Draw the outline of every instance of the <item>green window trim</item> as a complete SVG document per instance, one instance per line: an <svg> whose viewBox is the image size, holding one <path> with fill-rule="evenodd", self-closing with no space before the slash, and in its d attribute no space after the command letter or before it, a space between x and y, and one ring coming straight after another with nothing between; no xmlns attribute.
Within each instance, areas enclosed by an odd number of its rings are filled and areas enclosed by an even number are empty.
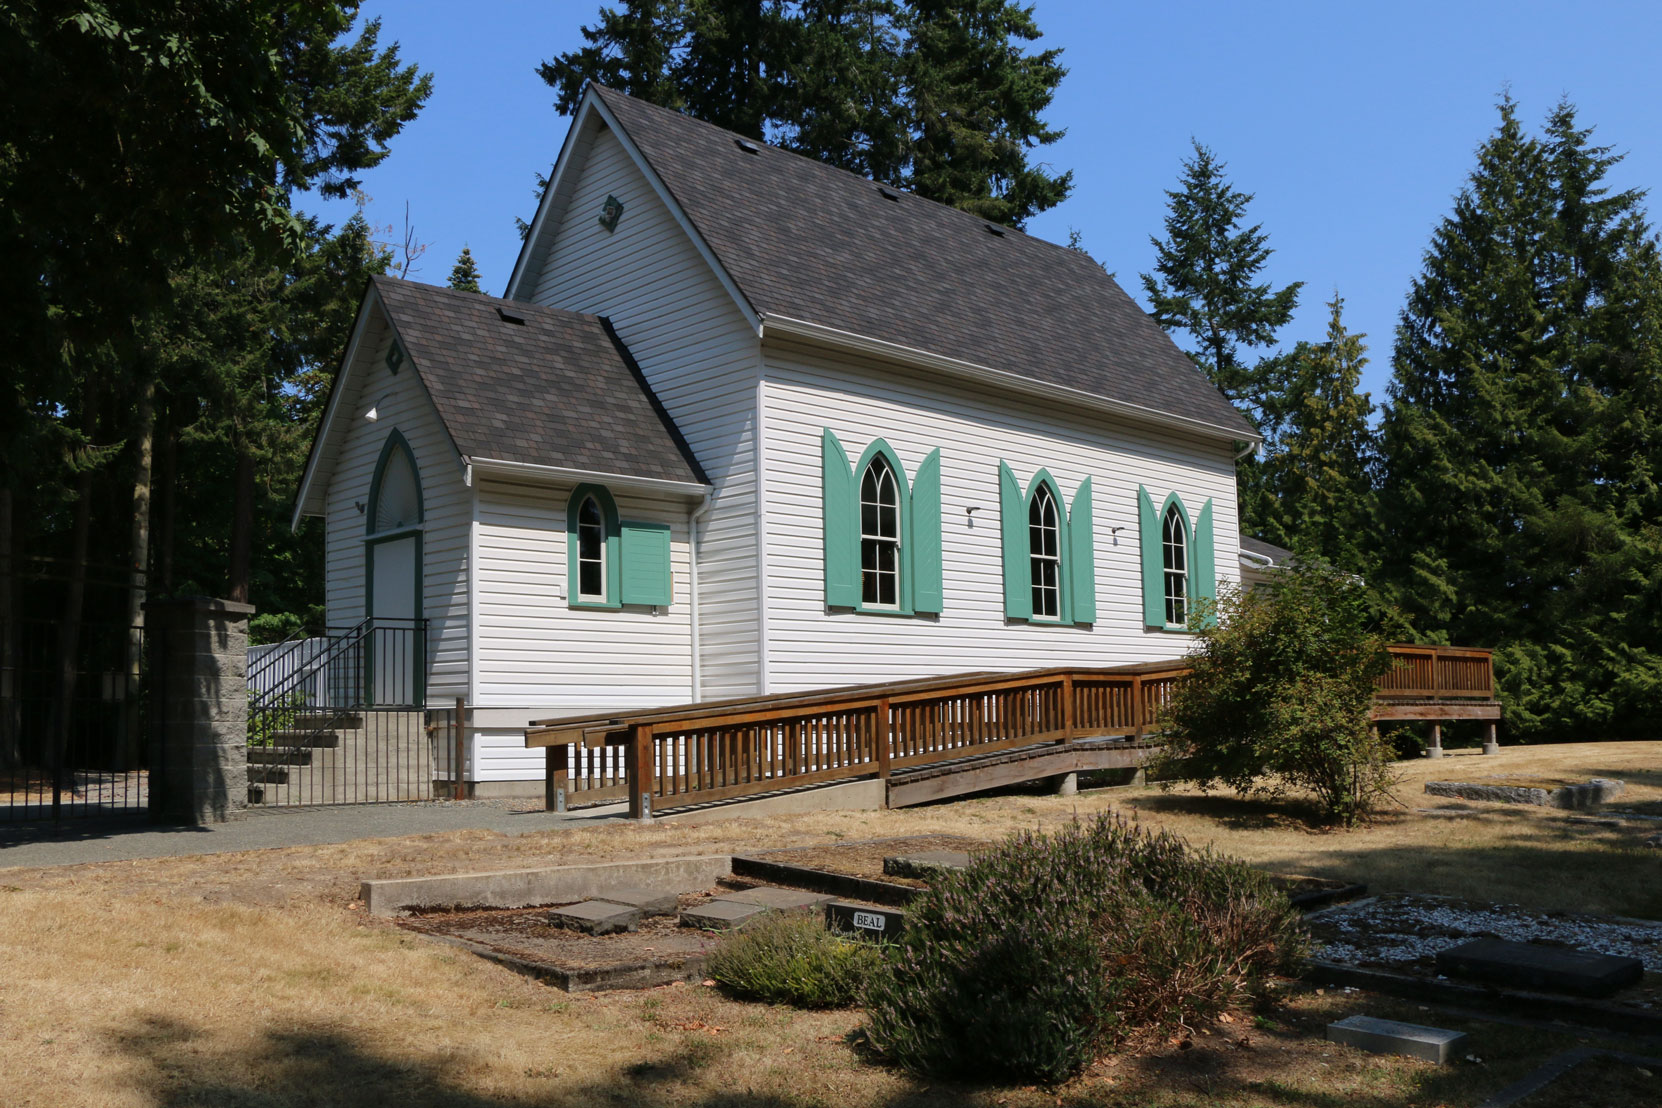
<svg viewBox="0 0 1662 1108"><path fill-rule="evenodd" d="M1196 600L1215 601L1217 588L1213 512L1213 499L1207 499L1197 516L1192 517L1175 491L1168 494L1157 511L1146 487L1139 485L1139 539L1145 627L1150 630L1183 632L1193 630L1192 621L1181 624L1167 623L1165 616L1165 565L1161 531L1168 512L1175 506L1185 537L1185 612L1192 612ZM1215 616L1209 613L1203 625L1215 623Z"/></svg>
<svg viewBox="0 0 1662 1108"><path fill-rule="evenodd" d="M922 461L910 481L897 453L882 437L872 441L851 467L846 449L830 428L822 429L822 505L825 602L828 608L850 609L866 614L907 616L938 613L944 605L942 569L940 451L936 448ZM891 605L868 604L864 599L862 568L861 483L870 464L881 456L893 474L898 496L897 604Z"/></svg>
<svg viewBox="0 0 1662 1108"><path fill-rule="evenodd" d="M1076 490L1070 511L1055 478L1043 467L1033 476L1024 495L1009 463L999 461L1000 527L1004 584L1005 618L1045 625L1090 625L1096 621L1094 531L1092 516L1092 480L1087 476ZM1041 488L1047 488L1056 506L1060 557L1058 611L1056 616L1036 616L1033 612L1031 547L1029 521L1034 500Z"/></svg>
<svg viewBox="0 0 1662 1108"><path fill-rule="evenodd" d="M567 558L567 600L569 608L611 610L637 606L668 607L673 600L672 533L669 524L621 520L614 500L608 489L598 484L580 484L569 495L566 512ZM592 497L600 511L603 531L602 541L603 593L584 597L581 586L580 513L585 502Z"/></svg>

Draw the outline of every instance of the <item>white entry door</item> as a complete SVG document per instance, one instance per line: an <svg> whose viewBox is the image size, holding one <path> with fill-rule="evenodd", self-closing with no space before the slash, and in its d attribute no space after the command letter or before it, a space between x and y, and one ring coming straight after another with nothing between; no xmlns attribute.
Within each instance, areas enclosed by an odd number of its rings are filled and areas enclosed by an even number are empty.
<svg viewBox="0 0 1662 1108"><path fill-rule="evenodd" d="M372 704L414 704L421 648L412 621L419 617L417 590L420 574L419 537L411 536L372 544L368 547L371 565L373 628L370 641L371 688L370 697Z"/></svg>

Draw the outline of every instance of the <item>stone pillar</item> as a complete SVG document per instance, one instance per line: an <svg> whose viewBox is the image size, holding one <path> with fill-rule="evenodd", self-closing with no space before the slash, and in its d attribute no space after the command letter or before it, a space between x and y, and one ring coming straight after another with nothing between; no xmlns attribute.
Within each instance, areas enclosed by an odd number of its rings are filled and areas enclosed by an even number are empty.
<svg viewBox="0 0 1662 1108"><path fill-rule="evenodd" d="M1443 757L1444 753L1442 744L1441 725L1438 721L1430 724L1430 743L1426 753L1429 758L1436 759Z"/></svg>
<svg viewBox="0 0 1662 1108"><path fill-rule="evenodd" d="M254 609L251 605L203 597L149 601L145 606L151 700L148 725L149 809L154 822L197 824L242 818L247 807L247 701L246 678L247 622Z"/></svg>
<svg viewBox="0 0 1662 1108"><path fill-rule="evenodd" d="M1482 752L1485 755L1498 754L1499 750L1497 736L1497 725L1493 720L1486 722L1485 737Z"/></svg>
<svg viewBox="0 0 1662 1108"><path fill-rule="evenodd" d="M1078 773L1069 773L1052 778L1055 794L1060 797L1071 797L1077 795L1078 789Z"/></svg>

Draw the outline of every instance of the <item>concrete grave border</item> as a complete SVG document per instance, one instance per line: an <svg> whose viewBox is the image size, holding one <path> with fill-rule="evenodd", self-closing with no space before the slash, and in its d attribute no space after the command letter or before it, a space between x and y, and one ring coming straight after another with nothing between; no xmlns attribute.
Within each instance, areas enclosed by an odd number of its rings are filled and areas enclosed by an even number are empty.
<svg viewBox="0 0 1662 1108"><path fill-rule="evenodd" d="M372 916L393 916L410 909L471 908L521 908L571 903L598 897L616 886L643 887L677 893L704 889L733 874L732 859L729 855L708 855L641 861L363 881L359 895Z"/></svg>

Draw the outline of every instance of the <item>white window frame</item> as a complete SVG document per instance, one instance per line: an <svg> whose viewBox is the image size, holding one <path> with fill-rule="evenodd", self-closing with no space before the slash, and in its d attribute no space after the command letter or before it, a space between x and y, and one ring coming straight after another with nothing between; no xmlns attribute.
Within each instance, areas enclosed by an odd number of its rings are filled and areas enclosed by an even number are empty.
<svg viewBox="0 0 1662 1108"><path fill-rule="evenodd" d="M606 524L606 514L597 497L591 493L585 497L578 508L577 536L579 545L577 562L578 566L577 598L580 602L603 603L607 600L606 564L607 560L606 544L608 540ZM591 526L599 533L598 555L593 558L585 557L583 549L583 535ZM583 591L583 567L593 564L597 566L599 575L599 588L597 592ZM595 518L592 524L584 518L592 506Z"/></svg>
<svg viewBox="0 0 1662 1108"><path fill-rule="evenodd" d="M1162 573L1164 597L1164 612L1167 627L1186 627L1189 610L1189 602L1187 597L1189 564L1188 531L1181 509L1174 503L1168 506L1161 524Z"/></svg>
<svg viewBox="0 0 1662 1108"><path fill-rule="evenodd" d="M901 606L902 573L901 556L902 528L902 505L899 480L892 464L883 453L875 453L860 474L859 496L861 591L861 608L881 610L899 610ZM882 579L885 575L893 578L893 599L886 601L867 597L867 579L874 579L876 587L871 596L882 597ZM882 534L882 517L885 510L891 511L894 522L893 536ZM881 464L874 493L877 499L867 499L867 480ZM868 531L866 521L868 505L876 510L877 531ZM887 570L881 568L881 552L885 546L891 550L892 566ZM892 498L887 505L882 500L885 483ZM868 543L875 556L871 560L871 569L867 567Z"/></svg>
<svg viewBox="0 0 1662 1108"><path fill-rule="evenodd" d="M1048 484L1041 483L1034 494L1028 510L1029 560L1032 617L1041 620L1060 620L1062 612L1062 565L1060 509ZM1044 570L1047 566L1050 570L1050 584L1044 583ZM1048 598L1048 607L1041 604L1041 597ZM1044 553L1047 538L1051 554ZM1033 519L1036 511L1039 516L1038 520Z"/></svg>

